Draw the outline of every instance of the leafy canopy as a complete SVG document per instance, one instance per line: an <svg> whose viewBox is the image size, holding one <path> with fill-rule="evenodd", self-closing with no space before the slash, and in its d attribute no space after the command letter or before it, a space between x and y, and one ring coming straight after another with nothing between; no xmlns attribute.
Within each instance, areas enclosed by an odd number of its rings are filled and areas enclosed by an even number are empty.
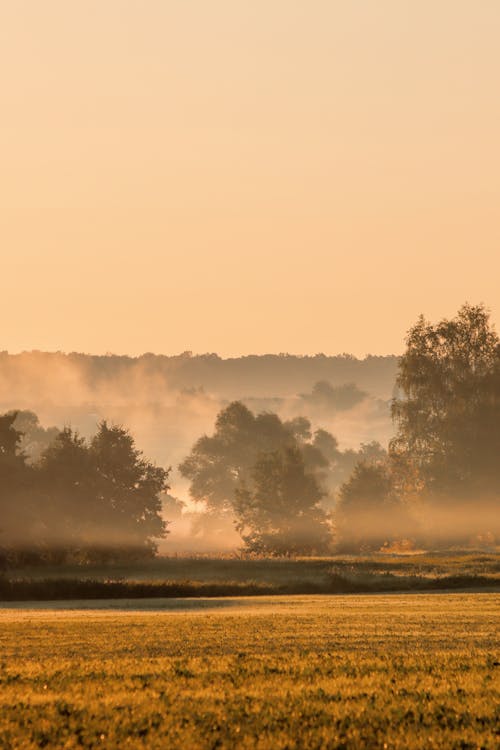
<svg viewBox="0 0 500 750"><path fill-rule="evenodd" d="M306 467L302 453L296 446L282 449L263 454L258 458L251 472L251 488L244 487L237 489L235 502L236 526L248 551L263 554L306 554L327 552L331 540L327 516L319 506L323 493L316 478Z"/></svg>
<svg viewBox="0 0 500 750"><path fill-rule="evenodd" d="M60 431L44 451L38 461L29 466L20 448L22 434L13 426L17 415L13 412L0 417L0 505L2 524L0 539L2 546L16 554L28 554L54 560L128 558L132 556L148 556L156 550L156 539L166 536L166 524L162 516L162 500L168 489L168 471L149 462L135 446L134 440L127 430L101 422L96 434L89 442L68 427Z"/></svg>
<svg viewBox="0 0 500 750"><path fill-rule="evenodd" d="M179 465L180 473L191 482L190 493L195 501L205 501L208 512L217 513L231 512L234 500L235 489L243 482L249 481L252 468L260 454L288 448L298 447L303 451L306 464L312 470L327 466L328 462L311 440L310 421L300 417L288 422L281 420L277 414L265 412L256 415L241 402L233 402L218 414L213 435L199 438L188 457Z"/></svg>
<svg viewBox="0 0 500 750"><path fill-rule="evenodd" d="M421 317L408 333L406 350L400 361L397 383L401 395L393 402L393 416L397 425L397 434L391 445L391 455L400 472L402 489L471 500L487 496L498 496L500 492L500 472L498 466L500 451L500 341L484 306L465 304L452 320L445 319L433 325Z"/></svg>

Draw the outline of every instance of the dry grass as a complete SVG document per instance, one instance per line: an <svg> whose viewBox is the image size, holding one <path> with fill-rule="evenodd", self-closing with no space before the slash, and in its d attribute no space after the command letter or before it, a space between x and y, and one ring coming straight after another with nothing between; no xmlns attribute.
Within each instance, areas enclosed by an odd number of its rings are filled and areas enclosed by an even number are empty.
<svg viewBox="0 0 500 750"><path fill-rule="evenodd" d="M131 748L200 750L237 748L263 750L389 748L498 748L498 656L499 596L494 594L418 594L398 595L192 600L188 602L150 602L158 611L58 610L3 609L0 613L1 676L0 748Z"/></svg>

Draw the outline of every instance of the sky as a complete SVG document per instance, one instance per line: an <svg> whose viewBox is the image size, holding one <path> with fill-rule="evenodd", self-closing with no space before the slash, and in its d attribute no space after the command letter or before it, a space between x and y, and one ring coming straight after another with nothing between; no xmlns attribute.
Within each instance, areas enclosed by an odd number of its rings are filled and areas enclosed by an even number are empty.
<svg viewBox="0 0 500 750"><path fill-rule="evenodd" d="M499 322L500 230L500 2L494 0L110 0L0 0L0 189L1 349L139 353L217 352L222 356L269 352L381 354L401 352L406 331L421 312L432 320L453 315L463 302L484 302Z"/></svg>

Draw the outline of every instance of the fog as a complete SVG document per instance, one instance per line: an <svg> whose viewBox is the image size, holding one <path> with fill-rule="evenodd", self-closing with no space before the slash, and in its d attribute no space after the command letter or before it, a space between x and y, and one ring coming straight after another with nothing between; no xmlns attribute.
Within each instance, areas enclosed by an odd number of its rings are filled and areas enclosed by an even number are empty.
<svg viewBox="0 0 500 750"><path fill-rule="evenodd" d="M489 497L477 497L472 504L458 501L454 498L440 498L423 496L413 503L409 501L405 503L402 511L372 512L367 509L349 515L350 526L340 529L341 541L337 550L350 552L364 548L366 552L383 551L401 553L406 552L410 553L432 549L464 546L479 549L495 549L496 541L500 535L500 519L498 499Z"/></svg>
<svg viewBox="0 0 500 750"><path fill-rule="evenodd" d="M77 354L30 352L11 356L4 352L0 356L0 414L14 408L36 412L43 427L71 427L90 438L102 418L128 428L146 457L165 467L173 467L170 476L171 494L183 501L187 514L170 516L170 535L159 544L162 551L168 552L225 550L242 544L231 520L221 521L208 533L196 528L191 513L199 514L204 509L190 500L187 481L180 476L177 467L198 437L212 431L217 413L231 400L240 399L255 411L273 411L286 420L299 415L309 417L314 429L321 427L334 433L342 448L357 448L361 442L377 440L386 445L392 429L389 413L389 400L392 392L396 358L376 357L360 360L349 357L299 357L285 356L251 357L223 361L214 355L195 357L188 353L177 357L158 357L151 355L135 358L113 356L95 357ZM359 390L360 399L351 406L318 401L311 397L316 383L324 381L326 375L330 384L342 386L349 377Z"/></svg>
<svg viewBox="0 0 500 750"><path fill-rule="evenodd" d="M230 514L209 519L202 503L195 503L189 495L189 481L181 476L177 468L200 436L213 433L217 413L236 398L255 413L274 412L284 421L307 416L313 430L324 428L335 436L340 450L357 450L361 444L377 440L385 449L395 430L389 413L397 358L369 358L363 361L345 357L259 357L222 360L214 355L195 357L187 354L171 358L148 355L140 358L32 353L17 355L0 354L0 413L20 409L36 413L43 428L68 426L90 439L101 420L128 428L145 457L166 468L171 467L169 478L170 492L164 507L164 518L169 522L167 538L159 541L160 553L203 553L233 551L243 546ZM460 539L488 545L499 533L498 508L494 501L477 498L473 508L448 500L427 503L422 498L413 505L407 501L405 514L361 513L351 525L360 537L382 546L388 535L402 540L417 536L425 545L442 544ZM108 531L100 535L94 531L90 544L133 544L133 538L115 537ZM63 545L65 530L54 521L49 542ZM22 446L36 459L43 446L43 434L40 443ZM56 430L46 432L47 441ZM349 533L343 536L349 548ZM347 381L346 375L358 377ZM236 370L240 378L232 378Z"/></svg>

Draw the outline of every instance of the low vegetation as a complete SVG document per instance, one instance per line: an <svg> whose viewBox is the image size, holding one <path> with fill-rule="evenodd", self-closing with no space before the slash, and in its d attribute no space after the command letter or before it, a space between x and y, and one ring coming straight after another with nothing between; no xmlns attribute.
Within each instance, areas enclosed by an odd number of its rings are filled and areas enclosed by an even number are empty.
<svg viewBox="0 0 500 750"><path fill-rule="evenodd" d="M284 558L259 558L249 559L227 558L158 558L133 565L26 567L11 571L0 579L0 600L7 601L169 597L208 597L244 595L346 593L396 591L420 591L446 589L500 589L500 554L454 552L454 554L430 553L415 555L392 555L382 554L368 557Z"/></svg>
<svg viewBox="0 0 500 750"><path fill-rule="evenodd" d="M165 611L163 602L156 611L113 612L105 607L99 611L0 609L1 674L0 747L28 750L37 748L184 749L327 750L447 748L492 750L498 746L499 718L497 706L499 599L493 594L437 594L228 600L185 604L185 611Z"/></svg>

